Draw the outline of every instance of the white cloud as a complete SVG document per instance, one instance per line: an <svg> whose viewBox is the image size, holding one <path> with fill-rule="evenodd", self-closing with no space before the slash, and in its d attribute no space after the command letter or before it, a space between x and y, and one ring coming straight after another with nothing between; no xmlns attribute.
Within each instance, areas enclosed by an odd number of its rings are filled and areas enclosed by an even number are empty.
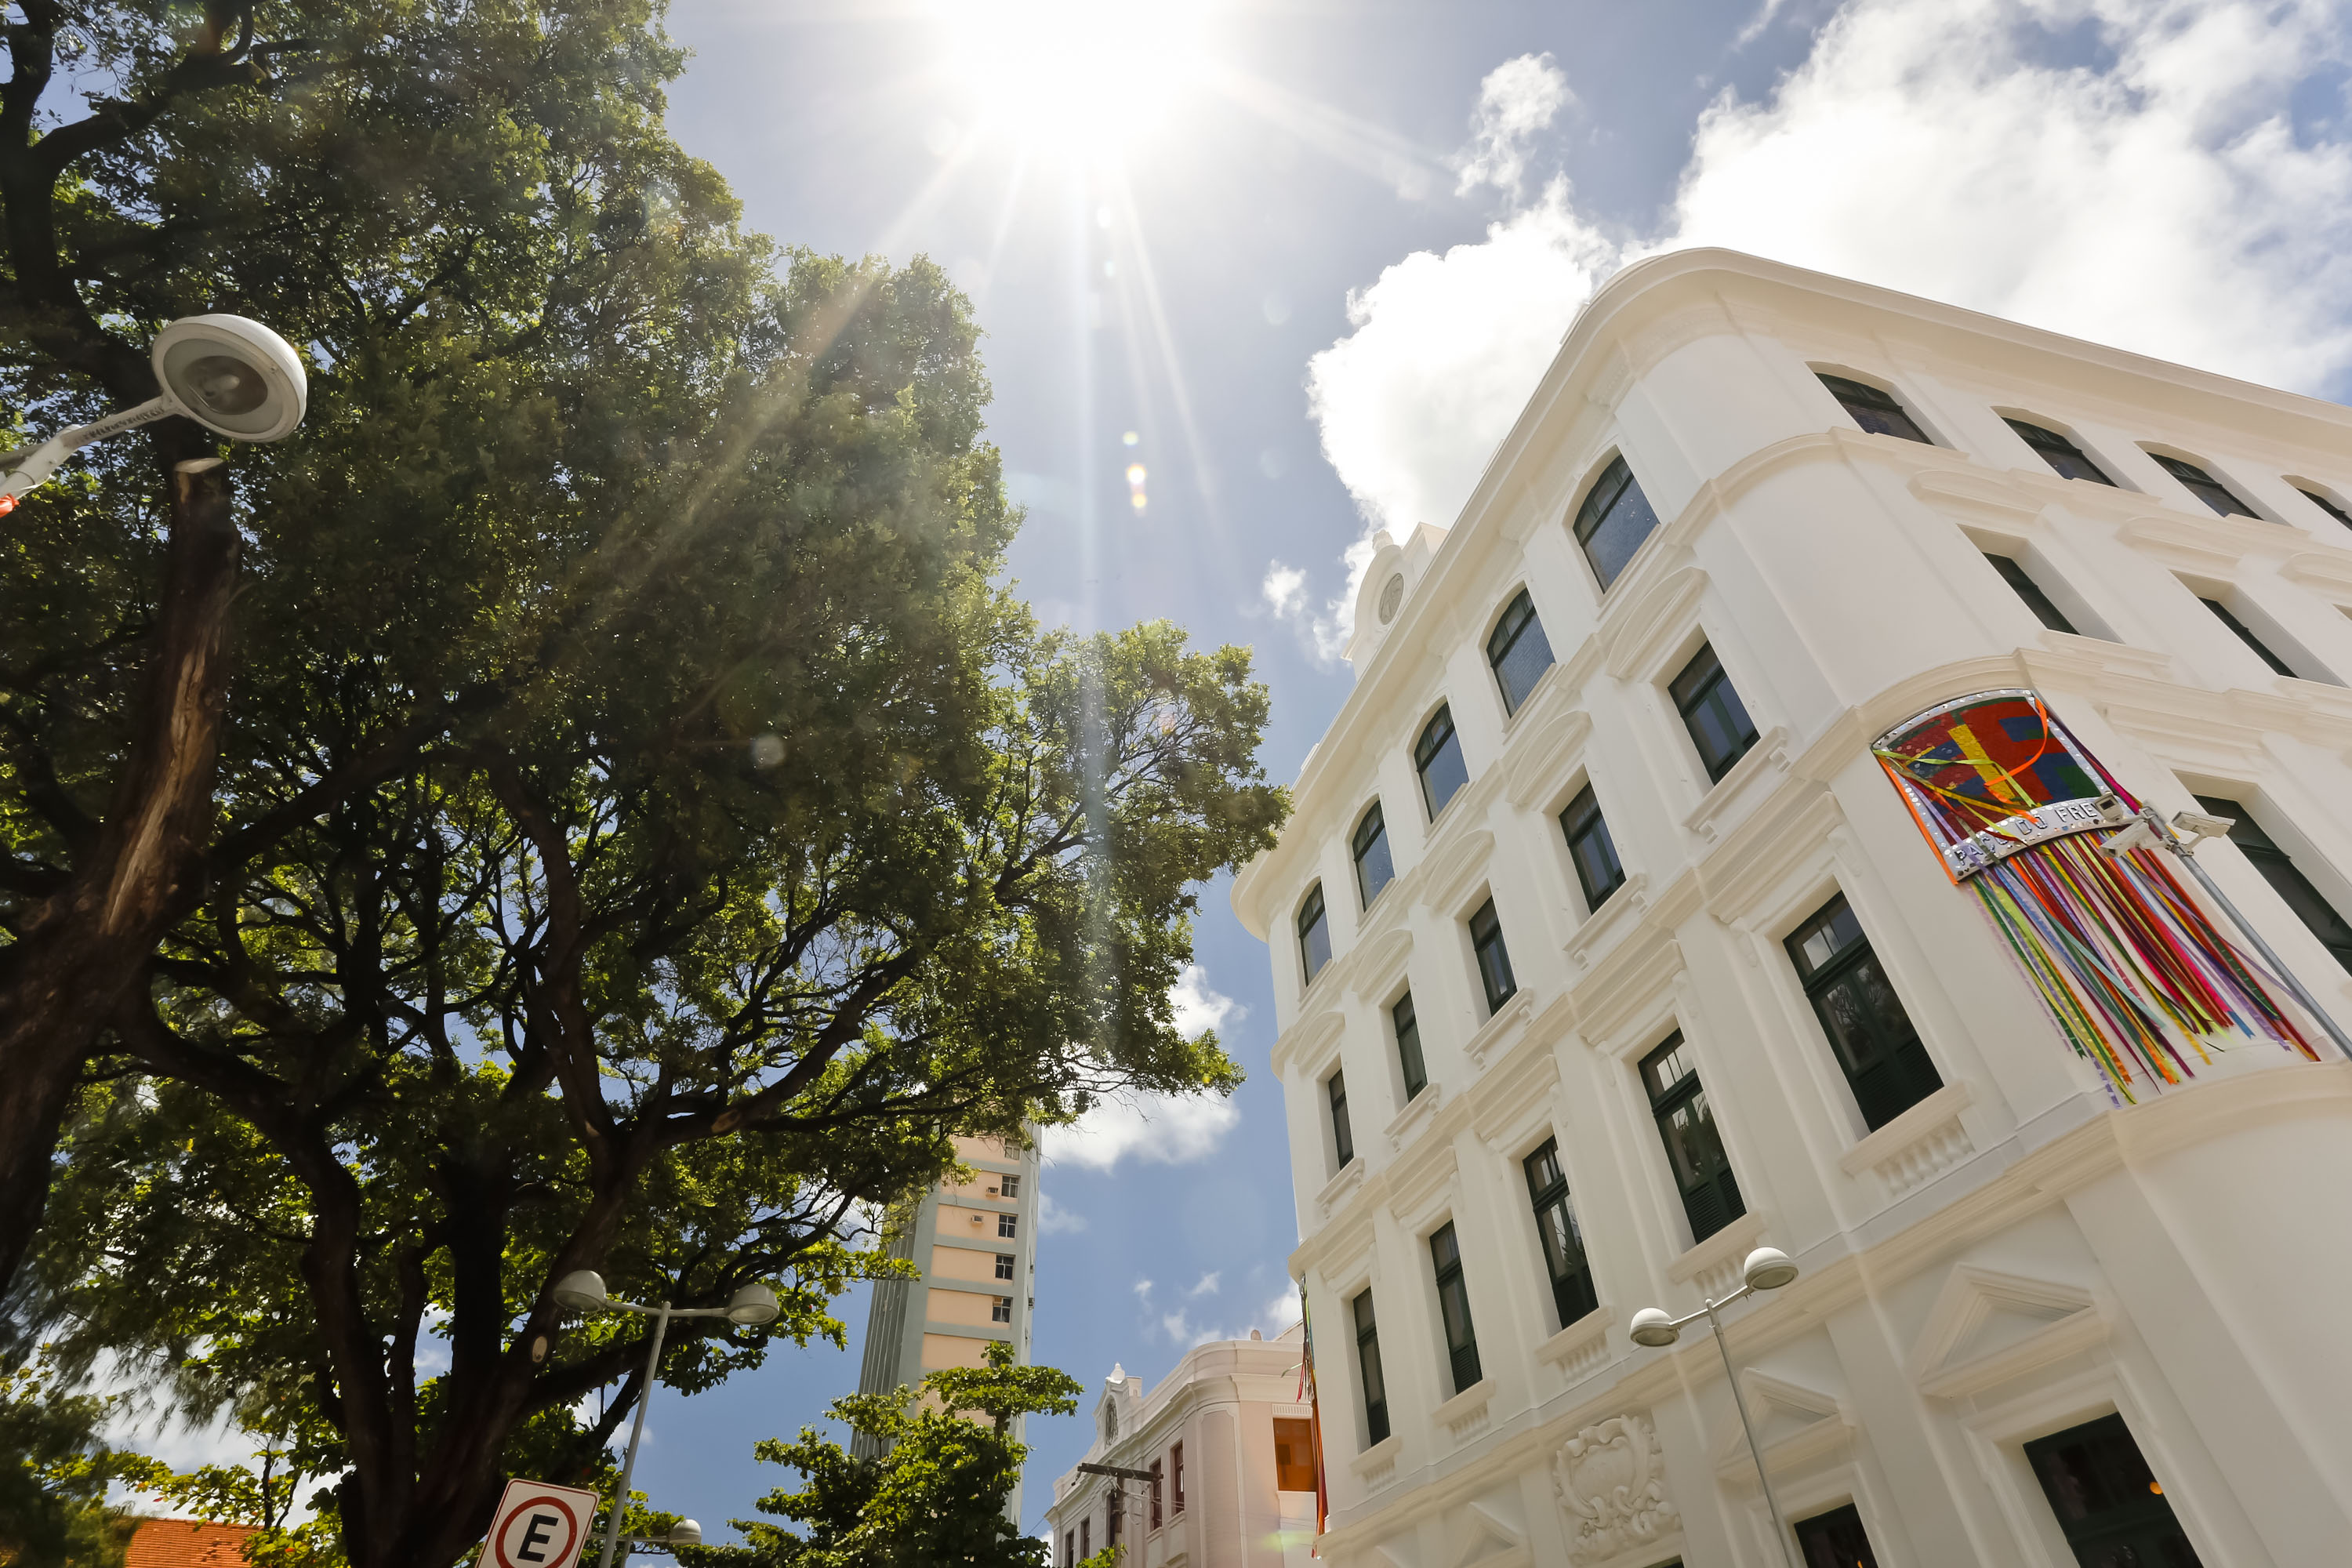
<svg viewBox="0 0 2352 1568"><path fill-rule="evenodd" d="M1261 587L1262 596L1276 617L1287 618L1297 614L1303 606L1306 573L1276 561L1271 563Z"/></svg>
<svg viewBox="0 0 2352 1568"><path fill-rule="evenodd" d="M1231 998L1217 993L1206 984L1204 971L1197 964L1185 964L1170 994L1177 1030L1185 1039L1197 1039L1203 1032L1223 1027L1229 1018L1235 1022L1245 1016L1247 1011Z"/></svg>
<svg viewBox="0 0 2352 1568"><path fill-rule="evenodd" d="M1221 1280L1221 1271L1213 1270L1204 1273L1201 1278L1187 1292L1187 1297L1195 1299L1207 1294L1213 1294L1218 1290Z"/></svg>
<svg viewBox="0 0 2352 1568"><path fill-rule="evenodd" d="M1156 1326L1171 1343L1181 1349L1213 1341L1245 1339L1254 1329L1271 1341L1299 1320L1296 1291L1286 1290L1277 1293L1255 1313L1236 1324L1194 1319L1188 1309L1181 1308L1160 1314ZM1189 1294L1197 1296L1202 1292L1197 1289Z"/></svg>
<svg viewBox="0 0 2352 1568"><path fill-rule="evenodd" d="M1147 1278L1138 1279L1131 1287L1132 1291L1138 1296L1139 1300L1148 1306L1153 1288L1153 1281Z"/></svg>
<svg viewBox="0 0 2352 1568"><path fill-rule="evenodd" d="M1456 194L1466 194L1483 185L1491 185L1516 198L1521 188L1529 142L1538 132L1549 127L1561 108L1574 100L1566 78L1549 54L1519 56L1496 68L1481 81L1479 99L1472 119L1473 140L1454 160L1460 175Z"/></svg>
<svg viewBox="0 0 2352 1568"><path fill-rule="evenodd" d="M1696 244L1727 246L2259 381L2315 391L2352 366L2352 127L2339 83L2352 44L2340 0L1852 0L1818 36L1811 57L1759 102L1720 97L1701 117L1674 205L1655 234L1619 237L1577 208L1562 182L1492 224L1483 242L1409 256L1349 298L1350 333L1310 360L1307 385L1325 452L1372 529L1451 522L1557 349L1558 339L1601 280L1633 257ZM1334 647L1345 640L1353 595L1329 601ZM1486 154L1485 88L1477 139L1461 154L1465 172ZM2326 110L2298 121L2289 105L2299 89ZM1345 557L1360 579L1362 540Z"/></svg>
<svg viewBox="0 0 2352 1568"><path fill-rule="evenodd" d="M1129 1155L1143 1163L1184 1163L1211 1154L1239 1120L1239 1110L1223 1096L1129 1093L1106 1097L1074 1125L1045 1128L1039 1142L1045 1161L1108 1172ZM1199 964L1186 964L1170 993L1175 1026L1189 1039L1246 1016L1246 1008L1210 987ZM1084 1228L1083 1219L1071 1228Z"/></svg>
<svg viewBox="0 0 2352 1568"><path fill-rule="evenodd" d="M1088 1221L1085 1216L1057 1204L1049 1194L1041 1187L1039 1193L1038 1229L1043 1234L1075 1234L1088 1229Z"/></svg>

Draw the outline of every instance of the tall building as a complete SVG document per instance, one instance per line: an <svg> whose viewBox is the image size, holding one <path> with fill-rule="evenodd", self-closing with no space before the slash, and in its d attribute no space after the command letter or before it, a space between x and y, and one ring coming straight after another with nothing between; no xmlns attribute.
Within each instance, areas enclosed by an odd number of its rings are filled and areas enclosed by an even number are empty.
<svg viewBox="0 0 2352 1568"><path fill-rule="evenodd" d="M1054 1563L1066 1568L1108 1545L1124 1546L1123 1568L1309 1568L1315 1521L1314 1471L1309 1405L1304 1400L1300 1373L1305 1335L1297 1325L1275 1339L1213 1342L1195 1346L1148 1395L1141 1381L1115 1367L1090 1412L1095 1439L1079 1462L1150 1475L1149 1481L1069 1470L1056 1479L1047 1518Z"/></svg>
<svg viewBox="0 0 2352 1568"><path fill-rule="evenodd" d="M2098 850L2131 802L2210 817L2201 865L2337 1021L2352 1016L2352 411L1750 257L1697 249L1623 270L1586 308L1453 528L1381 541L1357 603L1353 691L1304 766L1286 832L1235 881L1234 906L1271 948L1304 1279L1316 1326L1335 1564L1778 1565L1781 1560L1730 1382L1704 1320L1667 1349L1629 1340L1637 1310L1687 1313L1733 1292L1751 1248L1792 1254L1797 1281L1724 1310L1729 1351L1775 1492L1809 1563L1936 1568L2142 1563L2296 1568L2352 1562L2351 1067L2169 854Z"/></svg>
<svg viewBox="0 0 2352 1568"><path fill-rule="evenodd" d="M1036 1149L992 1138L957 1137L957 1158L975 1173L968 1181L942 1183L892 1217L889 1256L917 1262L921 1278L877 1281L874 1287L857 1391L870 1394L919 1384L925 1374L943 1368L981 1366L991 1340L1013 1343L1018 1364L1030 1365L1039 1166ZM853 1455L877 1458L885 1445L860 1433L853 1436ZM1020 1520L1020 1488L1008 1501L1008 1517Z"/></svg>

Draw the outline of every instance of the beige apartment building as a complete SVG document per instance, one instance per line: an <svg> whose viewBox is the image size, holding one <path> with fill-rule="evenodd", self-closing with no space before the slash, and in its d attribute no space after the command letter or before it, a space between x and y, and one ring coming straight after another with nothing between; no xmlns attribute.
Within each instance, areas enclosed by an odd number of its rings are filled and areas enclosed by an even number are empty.
<svg viewBox="0 0 2352 1568"><path fill-rule="evenodd" d="M1783 1554L1722 1361L1703 1320L1675 1346L1635 1345L1632 1315L1723 1300L1759 1246L1793 1256L1796 1282L1725 1308L1729 1349L1777 1500L1805 1562L1902 1568L2336 1568L2352 1558L2352 1066L2173 858L2105 854L2109 786L2204 833L2199 864L2336 1021L2352 1009L2352 411L1724 250L1695 250L1629 267L1592 299L1454 526L1381 541L1357 606L1353 691L1304 766L1282 841L1236 879L1234 907L1271 946L1300 1245L1292 1262L1312 1301L1333 1512L1319 1554L1336 1568L1778 1568ZM1966 844L1937 844L1938 814L2014 801Z"/></svg>

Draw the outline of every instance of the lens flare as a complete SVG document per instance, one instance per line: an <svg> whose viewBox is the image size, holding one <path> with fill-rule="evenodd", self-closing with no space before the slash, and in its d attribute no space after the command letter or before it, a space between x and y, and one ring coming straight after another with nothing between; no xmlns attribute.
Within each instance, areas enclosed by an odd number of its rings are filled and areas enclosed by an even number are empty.
<svg viewBox="0 0 2352 1568"><path fill-rule="evenodd" d="M1140 463L1132 463L1126 468L1125 476L1129 486L1131 507L1138 515L1141 515L1147 508L1146 482L1148 476L1146 467Z"/></svg>
<svg viewBox="0 0 2352 1568"><path fill-rule="evenodd" d="M976 100L985 121L1030 141L1050 142L1070 152L1108 151L1160 123L1174 102L1207 76L1202 37L1207 0L946 0L940 7L946 68Z"/></svg>

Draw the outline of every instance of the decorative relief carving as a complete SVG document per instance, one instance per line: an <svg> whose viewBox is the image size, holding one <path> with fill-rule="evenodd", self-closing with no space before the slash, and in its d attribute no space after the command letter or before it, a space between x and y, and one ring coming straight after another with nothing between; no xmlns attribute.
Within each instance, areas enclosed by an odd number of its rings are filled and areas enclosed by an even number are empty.
<svg viewBox="0 0 2352 1568"><path fill-rule="evenodd" d="M1574 1528L1569 1555L1577 1562L1600 1562L1661 1539L1678 1529L1678 1511L1667 1496L1661 1458L1654 1428L1639 1415L1624 1415L1583 1429L1562 1445L1552 1464L1556 1492Z"/></svg>

